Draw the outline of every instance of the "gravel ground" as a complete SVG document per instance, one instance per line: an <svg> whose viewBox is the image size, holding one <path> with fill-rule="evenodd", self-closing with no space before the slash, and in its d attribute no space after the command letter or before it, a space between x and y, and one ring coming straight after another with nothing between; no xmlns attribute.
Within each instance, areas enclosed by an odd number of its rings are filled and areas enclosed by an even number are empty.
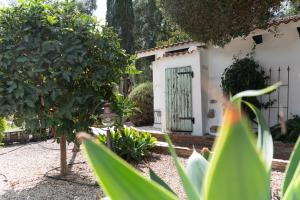
<svg viewBox="0 0 300 200"><path fill-rule="evenodd" d="M50 199L62 200L67 199L83 200L96 199L103 197L103 193L99 187L95 186L95 180L90 169L86 163L80 163L86 161L81 151L74 155L71 150L73 146L71 145L68 146L68 160L79 164L73 165L71 169L71 174L66 177L67 179L82 183L82 184L71 183L63 181L55 180L44 177L44 173L59 166L59 145L48 140L47 142L33 143L17 146L16 145L0 149L0 199L21 199L34 200L39 199L43 200ZM150 167L171 186L172 189L179 195L180 199L186 199L172 159L169 155L163 155L153 154L151 158L144 162L134 165L146 176L148 176L148 168ZM272 172L272 179L273 194L276 194L273 200L279 200L278 193L284 175L280 172ZM59 173L56 169L48 173L55 178ZM185 165L186 159L180 157L180 161ZM4 153L9 152L8 155Z"/></svg>

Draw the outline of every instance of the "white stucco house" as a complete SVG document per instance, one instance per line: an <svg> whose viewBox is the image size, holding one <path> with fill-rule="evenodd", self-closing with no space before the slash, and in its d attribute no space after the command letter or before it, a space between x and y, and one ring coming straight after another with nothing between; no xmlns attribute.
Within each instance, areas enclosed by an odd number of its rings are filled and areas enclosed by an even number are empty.
<svg viewBox="0 0 300 200"><path fill-rule="evenodd" d="M221 122L223 113L222 102L219 91L220 91L221 76L225 69L233 63L233 56L242 58L250 53L254 45L256 45L255 52L253 57L271 77L270 83L274 83L279 80L283 80L283 85L278 91L266 96L262 97L263 102L271 98L276 100L275 104L264 111L270 126L277 123L279 111L284 113L286 118L296 114L300 115L300 15L278 19L271 22L268 30L254 30L249 36L232 39L232 41L223 47L214 46L193 41L183 42L171 45L154 48L137 52L138 58L150 57L152 61L151 67L153 71L154 111L155 122L154 126L168 132L180 132L189 133L193 135L216 134L216 128Z"/></svg>

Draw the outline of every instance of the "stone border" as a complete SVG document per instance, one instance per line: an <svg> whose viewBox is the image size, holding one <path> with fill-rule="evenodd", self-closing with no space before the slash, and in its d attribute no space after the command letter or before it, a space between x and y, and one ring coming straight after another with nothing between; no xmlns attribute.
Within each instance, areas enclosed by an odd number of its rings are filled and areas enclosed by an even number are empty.
<svg viewBox="0 0 300 200"><path fill-rule="evenodd" d="M288 164L288 161L279 159L273 159L272 164L272 169L278 171L284 172ZM170 154L169 151L167 143L163 142L157 142L156 146L151 150L154 152L160 154ZM186 147L174 146L174 148L178 156L181 157L187 158L191 155L193 150L190 148ZM199 152L200 152L200 149L195 149Z"/></svg>

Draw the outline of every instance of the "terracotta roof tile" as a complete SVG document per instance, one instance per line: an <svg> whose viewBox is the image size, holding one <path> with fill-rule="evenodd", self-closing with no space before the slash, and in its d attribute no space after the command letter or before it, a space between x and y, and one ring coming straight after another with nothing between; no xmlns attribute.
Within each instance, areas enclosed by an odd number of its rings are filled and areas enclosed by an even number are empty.
<svg viewBox="0 0 300 200"><path fill-rule="evenodd" d="M187 41L185 41L172 44L168 45L160 46L153 48L142 50L136 52L136 53L140 53L152 51L162 49L173 47L179 46L182 45L192 43L196 41L190 40Z"/></svg>
<svg viewBox="0 0 300 200"><path fill-rule="evenodd" d="M290 16L279 18L272 20L269 22L269 26L279 26L281 24L287 24L291 22L298 22L300 19L300 15L293 15L295 16Z"/></svg>

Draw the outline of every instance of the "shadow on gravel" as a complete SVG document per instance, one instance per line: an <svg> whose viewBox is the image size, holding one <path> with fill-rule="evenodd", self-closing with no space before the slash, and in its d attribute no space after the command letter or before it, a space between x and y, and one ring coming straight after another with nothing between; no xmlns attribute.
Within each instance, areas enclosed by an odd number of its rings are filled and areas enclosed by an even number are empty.
<svg viewBox="0 0 300 200"><path fill-rule="evenodd" d="M99 199L103 197L103 194L99 187L95 187L84 186L63 181L47 179L45 179L39 182L33 187L22 190L15 190L13 189L5 191L5 194L0 195L0 199L7 200L13 199L40 200L48 200L53 199L57 200L74 199L79 200Z"/></svg>

